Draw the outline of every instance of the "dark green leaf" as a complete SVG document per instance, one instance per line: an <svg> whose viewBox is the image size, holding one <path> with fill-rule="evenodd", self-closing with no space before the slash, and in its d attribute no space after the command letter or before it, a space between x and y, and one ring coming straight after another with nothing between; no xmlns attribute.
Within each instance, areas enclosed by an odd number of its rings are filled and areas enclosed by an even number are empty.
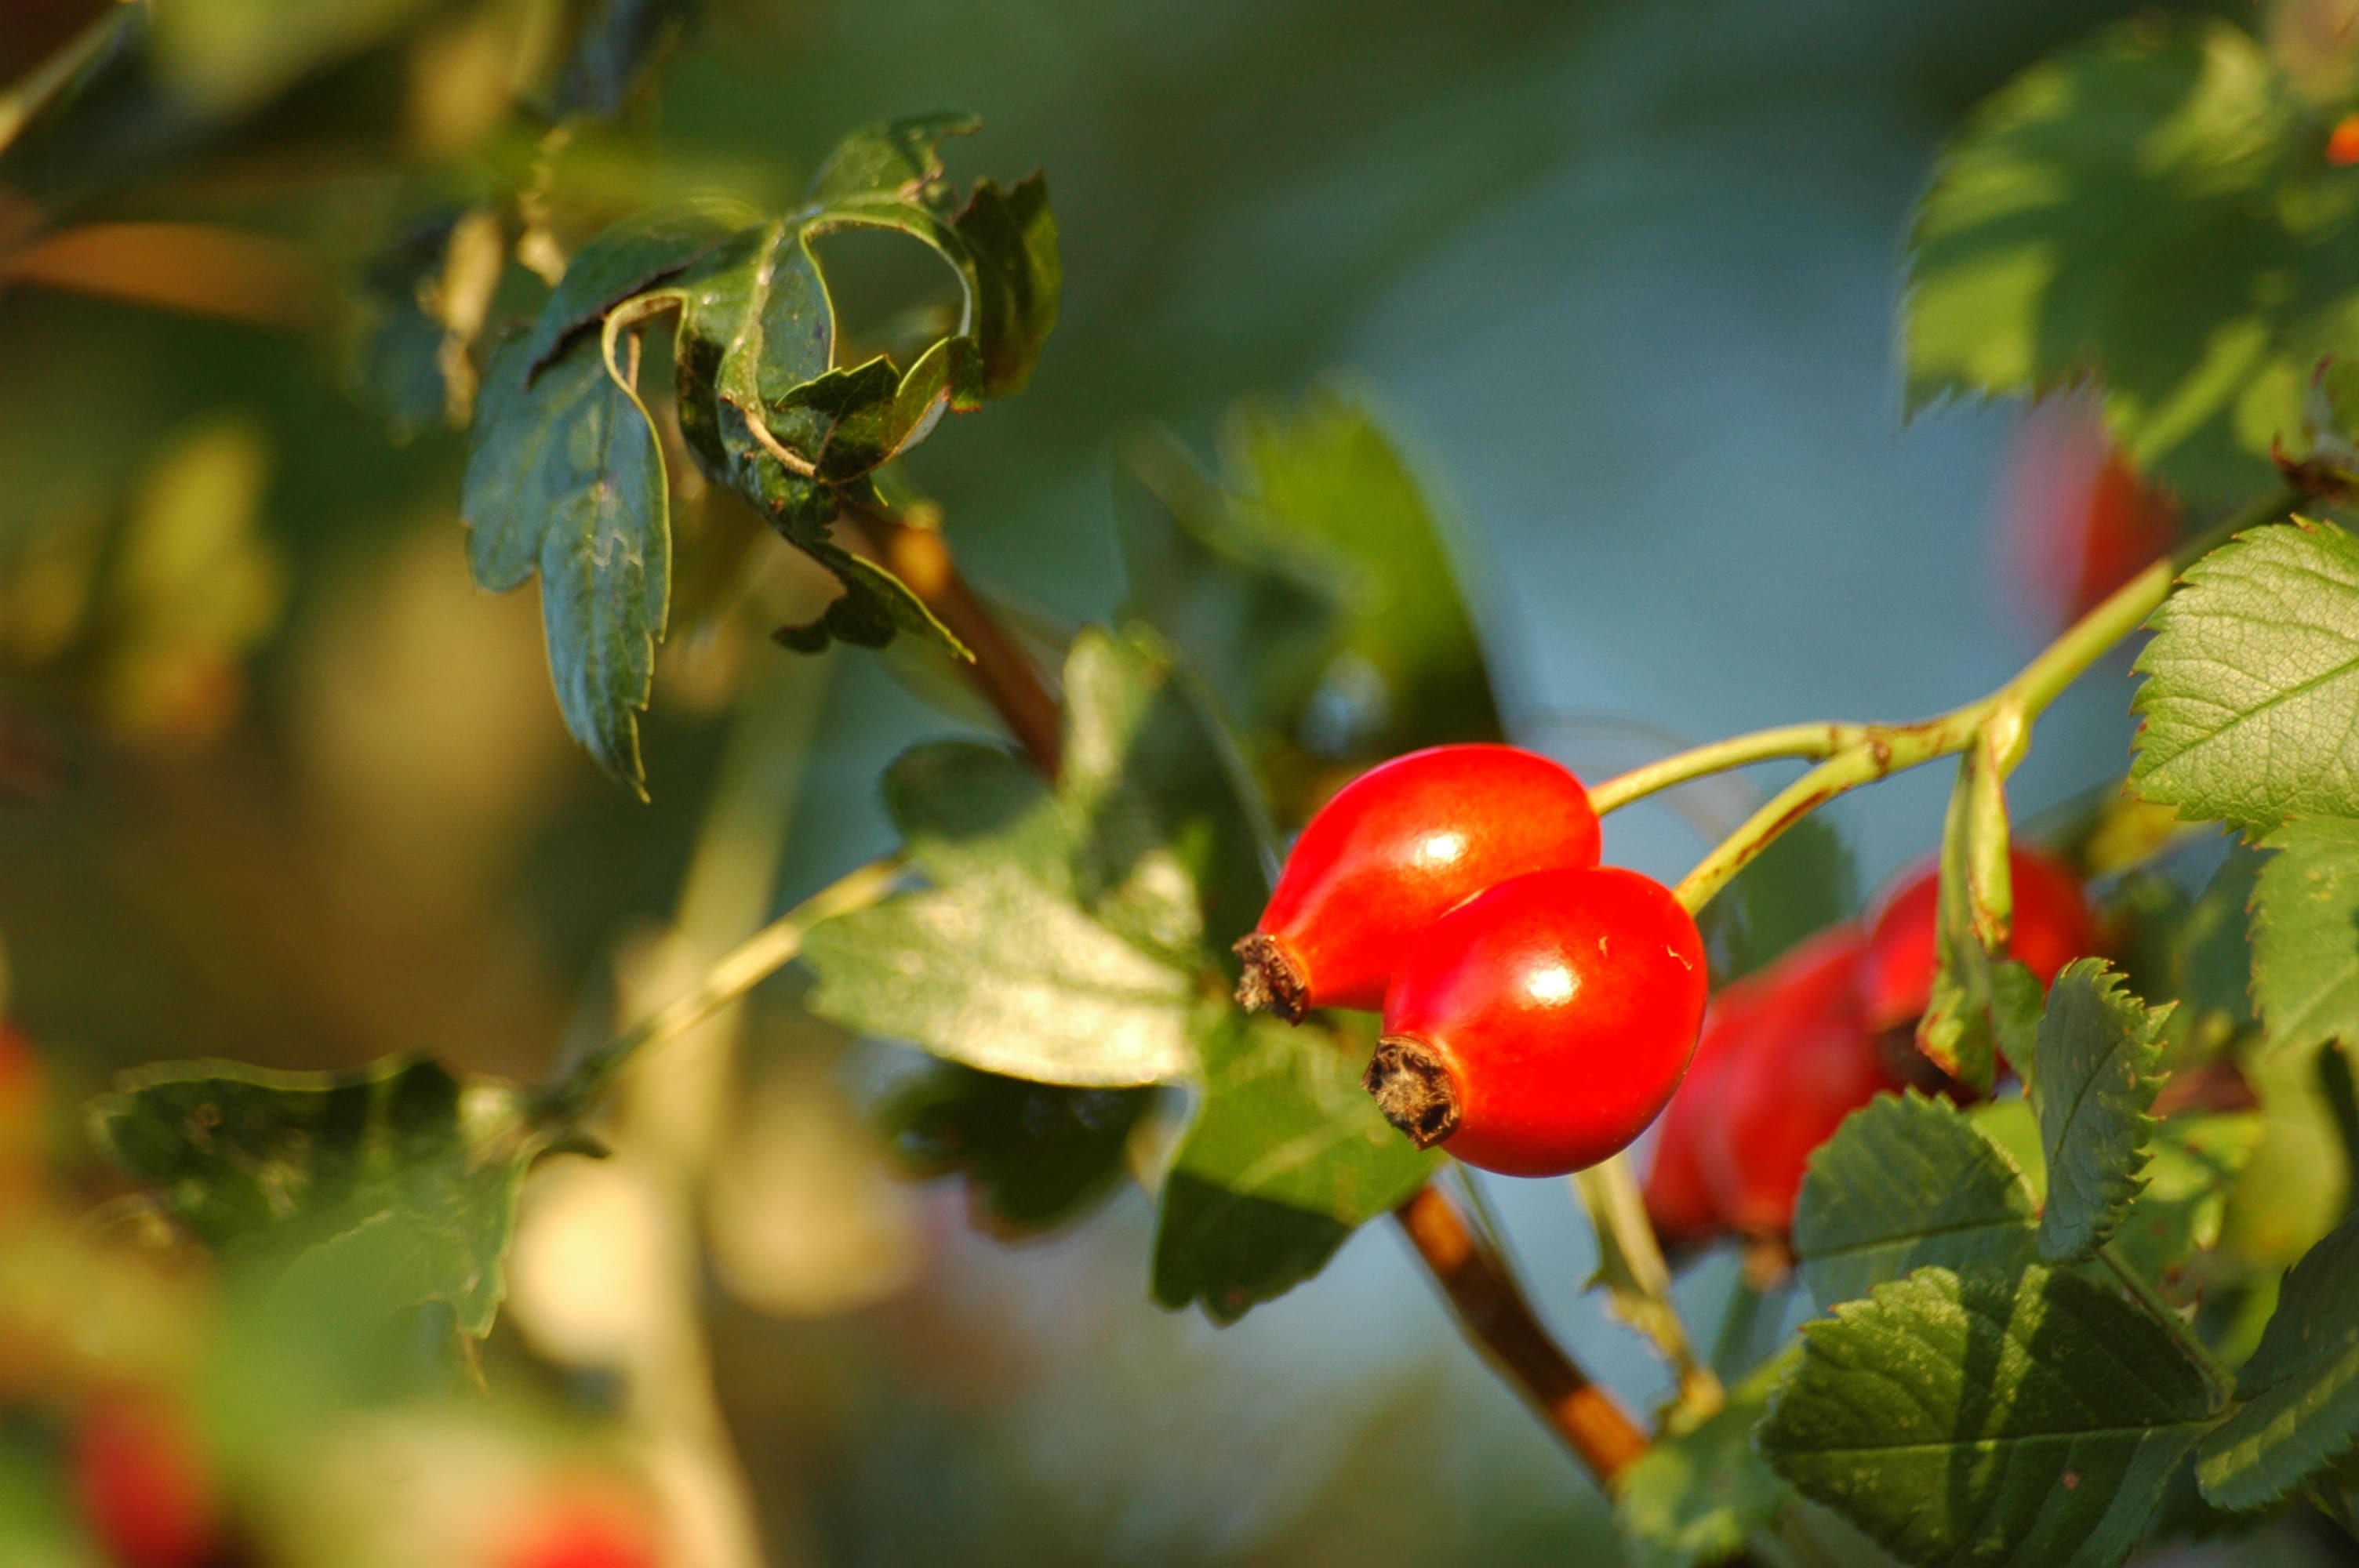
<svg viewBox="0 0 2359 1568"><path fill-rule="evenodd" d="M424 303L443 273L452 232L463 213L451 209L417 223L366 263L359 276L358 307L346 361L346 378L356 398L388 421L397 440L442 424L450 399L443 362L446 329Z"/></svg>
<svg viewBox="0 0 2359 1568"><path fill-rule="evenodd" d="M1077 836L1076 875L1082 903L1101 923L1174 963L1201 965L1207 951L1225 956L1233 941L1253 928L1270 888L1271 835L1255 790L1230 741L1186 676L1149 634L1114 635L1089 628L1075 640L1064 670L1067 733L1058 792Z"/></svg>
<svg viewBox="0 0 2359 1568"><path fill-rule="evenodd" d="M1708 906L1706 925L1712 944L1711 972L1717 987L1764 967L1803 940L1859 912L1855 867L1850 849L1822 815L1803 817L1772 841Z"/></svg>
<svg viewBox="0 0 2359 1568"><path fill-rule="evenodd" d="M900 1161L919 1177L962 1177L977 1221L995 1234L1015 1237L1047 1231L1070 1221L1107 1195L1121 1176L1130 1133L1153 1103L1153 1090L1070 1089L983 1073L954 1064L935 1062L896 1093L880 1112L884 1128Z"/></svg>
<svg viewBox="0 0 2359 1568"><path fill-rule="evenodd" d="M2253 993L2272 1049L2307 1054L2332 1040L2359 1044L2359 820L2320 818L2289 822L2264 840L2263 848L2276 851L2259 876L2253 901L2252 951Z"/></svg>
<svg viewBox="0 0 2359 1568"><path fill-rule="evenodd" d="M1439 520L1401 453L1357 398L1323 386L1289 410L1253 402L1234 409L1225 428L1223 474L1216 482L1170 441L1136 442L1127 454L1121 515L1130 607L1184 648L1250 731L1277 730L1325 757L1373 757L1440 741L1495 739L1501 731L1483 655Z"/></svg>
<svg viewBox="0 0 2359 1568"><path fill-rule="evenodd" d="M2204 1440L2199 1454L2199 1477L2205 1498L2224 1509L2246 1509L2275 1502L2348 1453L2359 1440L2359 1217L2348 1218L2289 1271L2260 1345L2237 1380L2242 1407Z"/></svg>
<svg viewBox="0 0 2359 1568"><path fill-rule="evenodd" d="M636 396L610 377L597 341L578 341L527 389L521 341L503 346L491 363L465 480L462 511L472 531L469 559L478 584L508 592L538 571L552 676L567 727L608 772L645 795L636 713L647 704L656 643L663 635L668 610L669 537L664 470L653 427Z"/></svg>
<svg viewBox="0 0 2359 1568"><path fill-rule="evenodd" d="M1186 1015L1230 938L1248 928L1267 889L1256 801L1225 738L1167 655L1152 644L1093 630L1077 638L1064 674L1068 719L1062 772L1053 794L1003 752L974 745L923 746L898 762L887 776L886 798L913 857L935 886L818 927L804 954L822 978L811 1007L849 1026L911 1041L951 1060L1027 1079L1086 1087L1130 1087L1189 1076L1195 1067Z"/></svg>
<svg viewBox="0 0 2359 1568"><path fill-rule="evenodd" d="M2205 1384L2160 1327L2111 1292L2072 1274L2035 1267L2022 1271L1925 1269L1805 1327L1801 1365L1778 1394L1756 1440L1768 1463L1806 1495L1834 1509L1906 1563L1927 1565L2039 1563L2059 1568L2112 1568L2138 1540L2171 1472L2211 1423Z"/></svg>
<svg viewBox="0 0 2359 1568"><path fill-rule="evenodd" d="M964 243L974 276L974 336L981 348L984 395L997 397L1012 395L1026 386L1058 319L1062 276L1058 236L1042 175L1036 173L1004 189L989 179L979 180L967 205L955 219L956 232Z"/></svg>
<svg viewBox="0 0 2359 1568"><path fill-rule="evenodd" d="M2038 1118L2048 1176L2048 1197L2039 1229L2039 1252L2051 1262L2087 1259L2112 1235L2138 1195L2155 1119L2149 1113L2161 1080L2158 1070L2162 1011L2147 1008L2102 960L2083 958L2061 970L2050 989L2033 1059L2025 1068L2029 1098Z"/></svg>
<svg viewBox="0 0 2359 1568"><path fill-rule="evenodd" d="M877 197L910 201L925 201L944 180L939 145L950 136L970 135L981 128L980 117L966 113L946 112L861 126L844 135L825 159L811 181L808 196L814 204L825 205Z"/></svg>
<svg viewBox="0 0 2359 1568"><path fill-rule="evenodd" d="M2147 676L2134 705L2143 716L2131 784L2147 799L2177 806L2185 818L2223 820L2246 830L2267 829L2289 815L2359 816L2359 752L2349 742L2359 727L2359 541L2330 524L2299 521L2254 530L2198 561L2149 622L2156 633L2135 666Z"/></svg>
<svg viewBox="0 0 2359 1568"><path fill-rule="evenodd" d="M1203 1063L1202 1099L1165 1181L1155 1247L1154 1292L1158 1303L1177 1310L1197 1302L1216 1323L1229 1323L1315 1274L1355 1227L1406 1201L1439 1163L1439 1155L1419 1152L1385 1121L1360 1084L1369 1042L1246 1016L1215 1001L1196 1016L1196 1044Z"/></svg>
<svg viewBox="0 0 2359 1568"><path fill-rule="evenodd" d="M731 235L759 225L760 214L735 201L708 200L642 211L606 228L581 248L545 303L525 342L525 379L536 378L566 344L601 320L611 308L677 274Z"/></svg>
<svg viewBox="0 0 2359 1568"><path fill-rule="evenodd" d="M1813 1153L1797 1203L1792 1240L1805 1281L1821 1307L1865 1295L1872 1287L1932 1264L1961 1270L1979 1265L2017 1269L2033 1260L2038 1219L2033 1191L2014 1162L1949 1102L1909 1090L1903 1097L1880 1096L1846 1119L1834 1136Z"/></svg>
<svg viewBox="0 0 2359 1568"><path fill-rule="evenodd" d="M1792 1497L1790 1488L1754 1449L1752 1435L1778 1384L1788 1375L1798 1352L1790 1349L1763 1365L1729 1391L1726 1406L1701 1422L1666 1433L1621 1476L1614 1493L1617 1516L1631 1551L1632 1568L1701 1568L1738 1555L1753 1535L1770 1525Z"/></svg>
<svg viewBox="0 0 2359 1568"><path fill-rule="evenodd" d="M447 1302L469 1335L488 1333L505 1290L505 1264L522 1176L543 1145L508 1086L458 1078L430 1059L395 1058L347 1074L278 1073L219 1062L158 1065L130 1074L90 1108L91 1135L105 1155L154 1191L165 1208L208 1245L226 1251L266 1249L282 1257L365 1230L387 1239L416 1299Z"/></svg>
<svg viewBox="0 0 2359 1568"><path fill-rule="evenodd" d="M963 656L965 650L908 588L886 569L851 553L832 535L840 499L837 488L821 480L812 451L825 449L832 414L791 400L790 395L832 373L833 319L818 266L792 225L781 222L727 241L688 269L666 292L678 299L677 405L686 443L706 477L747 499L788 541L831 569L846 589L820 622L789 634L790 644L810 650L832 638L879 647L901 631L915 632ZM784 408L779 430L771 428L772 397Z"/></svg>
<svg viewBox="0 0 2359 1568"><path fill-rule="evenodd" d="M2139 468L2201 499L2234 501L2271 478L2271 439L2299 442L2303 389L2321 357L2347 350L2347 323L2359 291L2359 260L2346 240L2354 194L2306 144L2314 124L2256 40L2227 21L2188 20L2163 26L2127 23L2034 67L1984 104L1947 154L1915 224L1906 335L1908 396L1917 405L1949 393L2008 394L2043 391L2092 373L2101 381L2111 433Z"/></svg>

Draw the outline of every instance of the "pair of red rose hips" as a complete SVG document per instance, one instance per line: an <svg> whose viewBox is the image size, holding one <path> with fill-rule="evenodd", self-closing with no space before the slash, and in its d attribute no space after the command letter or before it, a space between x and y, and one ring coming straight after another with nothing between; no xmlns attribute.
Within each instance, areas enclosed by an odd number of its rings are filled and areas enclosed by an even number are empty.
<svg viewBox="0 0 2359 1568"><path fill-rule="evenodd" d="M1938 872L1928 866L1904 877L1863 925L1842 925L1811 938L1764 970L1726 987L1716 999L1685 1081L1663 1117L1644 1192L1658 1233L1672 1242L1698 1243L1721 1231L1771 1238L1788 1232L1810 1154L1877 1093L1909 1086L1949 1087L1914 1051L1913 1024L1929 1002L1937 966ZM2010 856L2015 910L2010 952L2047 983L2066 963L2096 951L2099 937L2080 886L2068 867L2037 851L2017 849Z"/></svg>
<svg viewBox="0 0 2359 1568"><path fill-rule="evenodd" d="M1703 945L1693 921L1667 888L1632 871L1601 867L1599 822L1581 781L1556 762L1510 746L1462 744L1404 755L1353 780L1315 816L1297 842L1258 928L1236 946L1245 966L1237 1000L1296 1022L1313 1006L1382 1010L1384 1032L1364 1082L1387 1118L1422 1149L1442 1141L1466 1163L1516 1175L1558 1175L1599 1162L1626 1146L1661 1110L1684 1074L1702 1021L1708 986Z"/></svg>

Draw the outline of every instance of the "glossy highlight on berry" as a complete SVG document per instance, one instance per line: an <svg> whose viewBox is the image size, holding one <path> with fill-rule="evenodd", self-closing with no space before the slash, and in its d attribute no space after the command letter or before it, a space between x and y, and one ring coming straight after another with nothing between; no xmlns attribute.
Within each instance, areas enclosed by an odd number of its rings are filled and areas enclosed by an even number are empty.
<svg viewBox="0 0 2359 1568"><path fill-rule="evenodd" d="M1313 1007L1380 1009L1392 977L1436 919L1490 887L1532 871L1593 867L1598 861L1601 832L1585 788L1573 773L1542 755L1501 744L1467 744L1435 748L1397 757L1358 777L1333 796L1300 833L1257 928L1234 946L1245 965L1236 1000L1249 1011L1269 1011L1294 1022Z"/></svg>
<svg viewBox="0 0 2359 1568"><path fill-rule="evenodd" d="M1513 1175L1560 1175L1605 1160L1637 1137L1671 1098L1695 1047L1709 988L1703 946L1693 922L1667 888L1633 871L1594 868L1538 872L1504 881L1435 923L1397 975L1386 999L1384 1035L1364 1081L1386 1118L1421 1148L1441 1143L1466 1163Z"/></svg>

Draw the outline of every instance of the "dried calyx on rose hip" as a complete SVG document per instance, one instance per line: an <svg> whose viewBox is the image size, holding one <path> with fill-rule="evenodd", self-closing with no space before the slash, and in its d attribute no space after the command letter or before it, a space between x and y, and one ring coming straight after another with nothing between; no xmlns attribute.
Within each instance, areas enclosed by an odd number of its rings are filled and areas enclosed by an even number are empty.
<svg viewBox="0 0 2359 1568"><path fill-rule="evenodd" d="M1593 869L1541 871L1504 881L1440 918L1425 933L1395 977L1386 999L1382 1038L1363 1082L1388 1119L1421 1148L1441 1143L1468 1164L1515 1175L1559 1175L1598 1163L1629 1144L1671 1098L1695 1047L1709 989L1702 941L1690 914L1663 885L1626 869Z"/></svg>
<svg viewBox="0 0 2359 1568"><path fill-rule="evenodd" d="M1508 745L1472 744L1434 748L1395 758L1352 781L1316 814L1298 838L1257 928L1234 946L1245 965L1236 1000L1249 1011L1270 1011L1294 1022L1318 1006L1377 1010L1395 972L1433 922L1461 903L1507 879L1540 871L1594 867L1600 855L1600 828L1586 791L1575 774L1546 758Z"/></svg>

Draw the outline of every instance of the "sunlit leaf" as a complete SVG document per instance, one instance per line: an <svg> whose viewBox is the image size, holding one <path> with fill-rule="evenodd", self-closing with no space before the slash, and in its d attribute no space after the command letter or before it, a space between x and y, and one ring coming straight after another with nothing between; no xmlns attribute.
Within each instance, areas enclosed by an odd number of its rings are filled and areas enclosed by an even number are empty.
<svg viewBox="0 0 2359 1568"><path fill-rule="evenodd" d="M982 120L969 113L948 112L864 125L846 134L826 157L810 183L809 197L815 204L825 205L872 198L922 201L944 179L940 144L951 136L971 135L981 127Z"/></svg>
<svg viewBox="0 0 2359 1568"><path fill-rule="evenodd" d="M2252 952L2253 993L2272 1049L2306 1054L2332 1040L2359 1044L2359 820L2314 818L2289 822L2265 839L2262 848L2275 851L2259 875L2253 900Z"/></svg>
<svg viewBox="0 0 2359 1568"><path fill-rule="evenodd" d="M596 324L612 307L679 272L731 235L759 225L761 214L736 202L712 200L644 210L603 230L576 252L539 313L522 348L527 380L536 377L573 337Z"/></svg>
<svg viewBox="0 0 2359 1568"><path fill-rule="evenodd" d="M2359 541L2330 524L2299 521L2255 530L2199 560L2151 620L2156 634L2136 665L2146 677L2134 704L2143 717L2132 773L2132 786L2148 799L2175 806L2188 818L2222 820L2246 830L2267 829L2290 815L2359 816L2359 751L2348 742L2359 725Z"/></svg>
<svg viewBox="0 0 2359 1568"><path fill-rule="evenodd" d="M2256 38L2225 20L2125 24L2038 63L1983 104L1946 154L1914 228L1905 348L1909 400L1919 404L1949 393L2006 394L2044 391L2088 373L2099 379L2111 434L2138 468L2200 499L2235 501L2272 479L2271 440L2300 441L2302 390L2320 358L2344 351L2359 305L2359 263L2346 242L2355 193L2304 144L2312 122Z"/></svg>

